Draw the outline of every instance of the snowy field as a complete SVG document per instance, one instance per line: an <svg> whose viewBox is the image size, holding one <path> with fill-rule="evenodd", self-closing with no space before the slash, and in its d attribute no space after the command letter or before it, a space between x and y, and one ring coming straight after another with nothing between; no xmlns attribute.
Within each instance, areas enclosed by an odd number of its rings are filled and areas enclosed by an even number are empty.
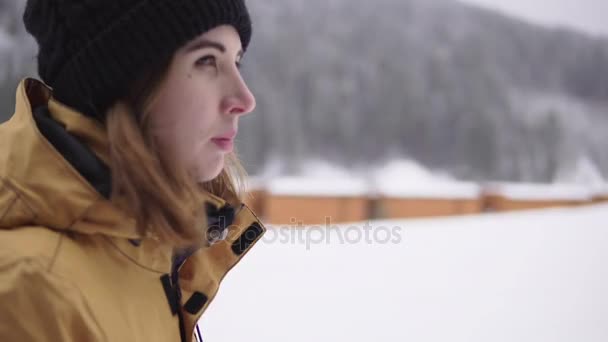
<svg viewBox="0 0 608 342"><path fill-rule="evenodd" d="M370 229L362 223L353 228L348 225L328 230L313 229L299 241L298 230L271 230L265 237L225 279L219 293L201 321L202 334L206 342L261 341L265 342L378 341L531 341L608 341L608 204L589 207L444 219L372 222L369 241L364 236Z"/></svg>

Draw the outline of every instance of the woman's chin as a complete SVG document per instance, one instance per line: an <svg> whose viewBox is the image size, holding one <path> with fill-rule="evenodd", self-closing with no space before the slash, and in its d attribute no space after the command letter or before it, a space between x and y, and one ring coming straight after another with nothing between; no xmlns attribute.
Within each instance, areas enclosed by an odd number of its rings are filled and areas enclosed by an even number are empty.
<svg viewBox="0 0 608 342"><path fill-rule="evenodd" d="M197 169L197 177L199 182L206 182L210 181L214 179L220 175L224 167L224 154L220 157L212 159L214 160L209 161L204 165L200 165Z"/></svg>

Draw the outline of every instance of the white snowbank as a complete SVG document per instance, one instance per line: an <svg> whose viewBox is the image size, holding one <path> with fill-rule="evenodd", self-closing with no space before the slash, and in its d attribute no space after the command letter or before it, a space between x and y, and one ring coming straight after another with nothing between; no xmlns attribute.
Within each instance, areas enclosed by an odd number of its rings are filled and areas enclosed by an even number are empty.
<svg viewBox="0 0 608 342"><path fill-rule="evenodd" d="M320 160L309 160L304 163L300 174L305 177L316 178L357 178L356 173L351 170L346 169L332 164L328 162Z"/></svg>
<svg viewBox="0 0 608 342"><path fill-rule="evenodd" d="M272 176L266 175L262 177L266 190L270 193L275 195L298 196L331 197L352 197L367 196L369 193L369 184L363 178L359 177L348 170L335 166L323 161L311 160L304 163L304 167L298 176Z"/></svg>
<svg viewBox="0 0 608 342"><path fill-rule="evenodd" d="M587 186L571 184L537 184L515 183L489 183L484 186L484 193L492 195L499 195L511 199L525 201L541 201L546 200L585 201L590 200L593 196L593 192L591 188Z"/></svg>
<svg viewBox="0 0 608 342"><path fill-rule="evenodd" d="M354 178L331 178L287 177L280 177L267 182L266 187L267 192L274 195L297 196L330 197L351 197L366 196L369 192L367 184L362 180Z"/></svg>
<svg viewBox="0 0 608 342"><path fill-rule="evenodd" d="M323 239L318 230L305 241L282 239L282 235L296 230L269 231L227 277L200 324L205 341L324 342L346 341L353 342L373 341L390 342L412 341L423 342L568 342L572 341L601 342L608 341L608 248L608 205L509 214L495 214L461 218L371 222L372 231L380 232L372 243L352 241L358 237L356 228L343 227L333 231L329 242ZM399 228L400 240L382 244L388 228ZM350 239L341 245L338 231ZM314 239L318 243L305 245Z"/></svg>
<svg viewBox="0 0 608 342"><path fill-rule="evenodd" d="M593 196L597 196L608 197L608 184L599 184L595 186L591 189Z"/></svg>
<svg viewBox="0 0 608 342"><path fill-rule="evenodd" d="M478 198L480 194L480 188L478 184L453 180L445 175L432 173L416 162L405 160L396 160L391 162L371 173L364 173L345 169L334 166L327 162L311 160L306 163L299 175L286 177L277 176L273 173L266 171L263 176L257 177L257 187L265 187L269 193L280 195L311 196L385 196L403 198ZM278 170L278 164L274 163L268 170Z"/></svg>
<svg viewBox="0 0 608 342"><path fill-rule="evenodd" d="M397 160L389 163L377 171L374 176L375 186L378 195L385 196L403 198L443 198L474 199L479 197L480 193L480 186L476 183L453 180L447 176L443 175L434 174L419 164L412 161L404 160Z"/></svg>
<svg viewBox="0 0 608 342"><path fill-rule="evenodd" d="M335 166L327 162L311 160L303 163L304 167L297 176L280 176L282 167L278 162L273 163L263 175L254 178L250 184L252 189L266 189L269 193L279 195L336 197L343 196L380 196L398 198L431 199L479 199L482 193L500 195L516 200L529 201L559 200L578 201L587 201L595 196L608 195L608 183L599 181L598 175L586 177L580 175L595 174L591 171L578 173L577 182L554 184L503 183L498 182L483 184L456 180L445 174L433 172L411 160L394 160L371 172L365 173L359 170L349 170ZM583 170L592 168L582 160L578 169Z"/></svg>

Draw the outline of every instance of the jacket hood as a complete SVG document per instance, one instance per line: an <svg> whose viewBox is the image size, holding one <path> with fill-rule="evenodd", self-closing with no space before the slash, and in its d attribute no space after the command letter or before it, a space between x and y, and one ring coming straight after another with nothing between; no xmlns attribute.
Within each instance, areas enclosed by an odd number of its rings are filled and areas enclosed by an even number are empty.
<svg viewBox="0 0 608 342"><path fill-rule="evenodd" d="M109 146L104 127L98 122L77 112L54 99L51 90L41 82L34 79L24 79L17 88L15 113L9 121L0 125L0 229L13 229L25 226L43 226L56 230L64 230L87 234L99 234L130 239L143 238L136 228L135 220L115 206L108 199L110 188L110 174L107 168L109 157ZM221 198L209 195L209 202L219 208L226 204Z"/></svg>

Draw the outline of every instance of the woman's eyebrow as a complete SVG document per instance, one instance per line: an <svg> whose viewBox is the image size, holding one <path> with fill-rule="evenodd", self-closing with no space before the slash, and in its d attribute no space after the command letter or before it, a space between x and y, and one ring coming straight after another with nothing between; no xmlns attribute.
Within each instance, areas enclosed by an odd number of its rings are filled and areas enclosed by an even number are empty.
<svg viewBox="0 0 608 342"><path fill-rule="evenodd" d="M192 52L199 49L210 48L208 47L214 48L218 50L223 53L227 52L226 51L226 47L222 44L218 42L202 39L196 41L189 46L187 47L186 51L188 52Z"/></svg>
<svg viewBox="0 0 608 342"><path fill-rule="evenodd" d="M205 39L200 39L188 46L186 50L187 53L193 52L193 51L206 48L214 48L221 52L221 53L225 53L226 52L226 48L223 44L218 42ZM241 58L243 54L243 50L240 50L237 55L238 58Z"/></svg>

